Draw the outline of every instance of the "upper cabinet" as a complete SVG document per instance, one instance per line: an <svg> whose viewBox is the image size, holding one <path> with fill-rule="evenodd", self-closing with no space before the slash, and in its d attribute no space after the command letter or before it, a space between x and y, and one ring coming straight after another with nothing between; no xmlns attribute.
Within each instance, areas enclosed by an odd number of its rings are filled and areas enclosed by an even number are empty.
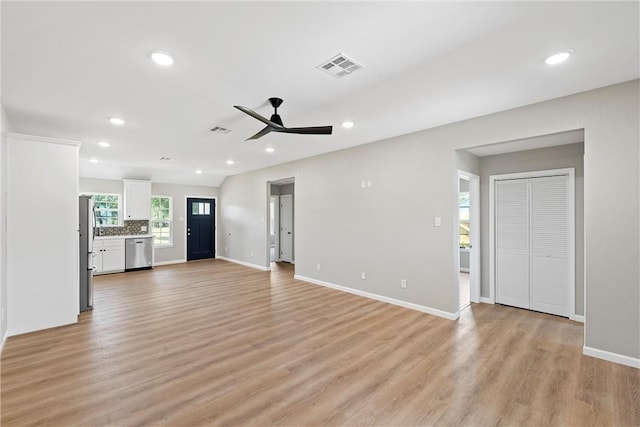
<svg viewBox="0 0 640 427"><path fill-rule="evenodd" d="M150 220L151 212L151 181L124 179L124 220Z"/></svg>

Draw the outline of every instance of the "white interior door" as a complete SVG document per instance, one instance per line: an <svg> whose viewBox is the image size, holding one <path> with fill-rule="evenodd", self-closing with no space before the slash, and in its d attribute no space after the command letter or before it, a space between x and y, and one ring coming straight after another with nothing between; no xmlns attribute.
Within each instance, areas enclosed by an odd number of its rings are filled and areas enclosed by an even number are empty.
<svg viewBox="0 0 640 427"><path fill-rule="evenodd" d="M293 198L291 194L280 196L280 261L293 262Z"/></svg>
<svg viewBox="0 0 640 427"><path fill-rule="evenodd" d="M569 280L569 224L567 198L569 177L565 175L548 177L532 178L530 182L531 196L531 209L530 213L531 229L531 289L530 308L534 310L562 316L568 316L568 293L567 284Z"/></svg>
<svg viewBox="0 0 640 427"><path fill-rule="evenodd" d="M530 308L529 258L529 180L525 179L495 181L495 219L496 263L495 270L496 292L496 302L517 307Z"/></svg>

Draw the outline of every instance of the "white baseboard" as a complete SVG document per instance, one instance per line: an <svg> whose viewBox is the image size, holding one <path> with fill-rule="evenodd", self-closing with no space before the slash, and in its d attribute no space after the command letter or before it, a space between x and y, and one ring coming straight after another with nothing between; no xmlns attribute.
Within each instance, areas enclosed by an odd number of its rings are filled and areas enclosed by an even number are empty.
<svg viewBox="0 0 640 427"><path fill-rule="evenodd" d="M640 369L640 359L622 355L586 346L583 346L583 354L589 356L628 366L635 368Z"/></svg>
<svg viewBox="0 0 640 427"><path fill-rule="evenodd" d="M569 316L570 320L576 321L577 322L584 323L585 321L585 317L582 315L572 315L574 316Z"/></svg>
<svg viewBox="0 0 640 427"><path fill-rule="evenodd" d="M480 303L494 304L494 303L490 298L484 297L480 297Z"/></svg>
<svg viewBox="0 0 640 427"><path fill-rule="evenodd" d="M184 263L186 262L186 259L181 259L177 260L172 260L168 261L154 262L153 266L159 266L175 264Z"/></svg>
<svg viewBox="0 0 640 427"><path fill-rule="evenodd" d="M299 280L345 292L391 304L415 310L429 314L445 318L451 320L455 320L459 318L459 311L452 313L404 301L351 288L298 275L294 275L294 278Z"/></svg>
<svg viewBox="0 0 640 427"><path fill-rule="evenodd" d="M220 256L217 256L216 258L248 267L258 269L264 271L271 271L271 267L266 267L255 264L249 263L242 261L229 258Z"/></svg>
<svg viewBox="0 0 640 427"><path fill-rule="evenodd" d="M4 335L0 344L0 355L2 354L4 347L8 337L8 330L6 330Z"/></svg>

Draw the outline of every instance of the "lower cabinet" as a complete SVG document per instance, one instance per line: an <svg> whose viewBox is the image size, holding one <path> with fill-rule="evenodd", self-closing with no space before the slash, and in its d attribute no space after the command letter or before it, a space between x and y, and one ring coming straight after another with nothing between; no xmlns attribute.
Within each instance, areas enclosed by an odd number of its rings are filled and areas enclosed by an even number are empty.
<svg viewBox="0 0 640 427"><path fill-rule="evenodd" d="M95 274L102 274L118 272L123 272L125 268L125 240L124 239L116 239L94 240L94 254L95 252L94 264L96 268Z"/></svg>

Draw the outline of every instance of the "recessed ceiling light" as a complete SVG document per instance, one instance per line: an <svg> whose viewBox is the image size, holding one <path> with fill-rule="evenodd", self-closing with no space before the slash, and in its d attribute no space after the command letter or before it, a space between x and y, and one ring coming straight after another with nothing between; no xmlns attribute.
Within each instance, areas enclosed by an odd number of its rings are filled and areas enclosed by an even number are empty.
<svg viewBox="0 0 640 427"><path fill-rule="evenodd" d="M104 148L106 148L110 146L110 143L106 141L101 141L97 144L100 146Z"/></svg>
<svg viewBox="0 0 640 427"><path fill-rule="evenodd" d="M546 64L551 65L555 65L563 62L567 60L574 52L573 50L569 49L568 48L567 50L557 53L548 57L545 61Z"/></svg>
<svg viewBox="0 0 640 427"><path fill-rule="evenodd" d="M198 169L194 172L197 174L201 174L204 172L200 169Z"/></svg>
<svg viewBox="0 0 640 427"><path fill-rule="evenodd" d="M172 57L166 53L158 51L153 53L152 53L151 57L154 62L159 65L164 66L168 66L172 65L174 61Z"/></svg>
<svg viewBox="0 0 640 427"><path fill-rule="evenodd" d="M89 161L92 163L98 163L98 160L95 158L91 158Z"/></svg>
<svg viewBox="0 0 640 427"><path fill-rule="evenodd" d="M346 121L342 123L342 125L343 127L348 129L353 127L354 125L354 123L350 121Z"/></svg>
<svg viewBox="0 0 640 427"><path fill-rule="evenodd" d="M112 123L112 124L120 126L125 124L125 122L123 119L115 117L113 117L108 120Z"/></svg>
<svg viewBox="0 0 640 427"><path fill-rule="evenodd" d="M229 165L233 165L235 162L232 160L230 159L225 162Z"/></svg>
<svg viewBox="0 0 640 427"><path fill-rule="evenodd" d="M272 153L276 150L275 149L271 147L267 147L266 149L265 147L265 151L268 153Z"/></svg>

